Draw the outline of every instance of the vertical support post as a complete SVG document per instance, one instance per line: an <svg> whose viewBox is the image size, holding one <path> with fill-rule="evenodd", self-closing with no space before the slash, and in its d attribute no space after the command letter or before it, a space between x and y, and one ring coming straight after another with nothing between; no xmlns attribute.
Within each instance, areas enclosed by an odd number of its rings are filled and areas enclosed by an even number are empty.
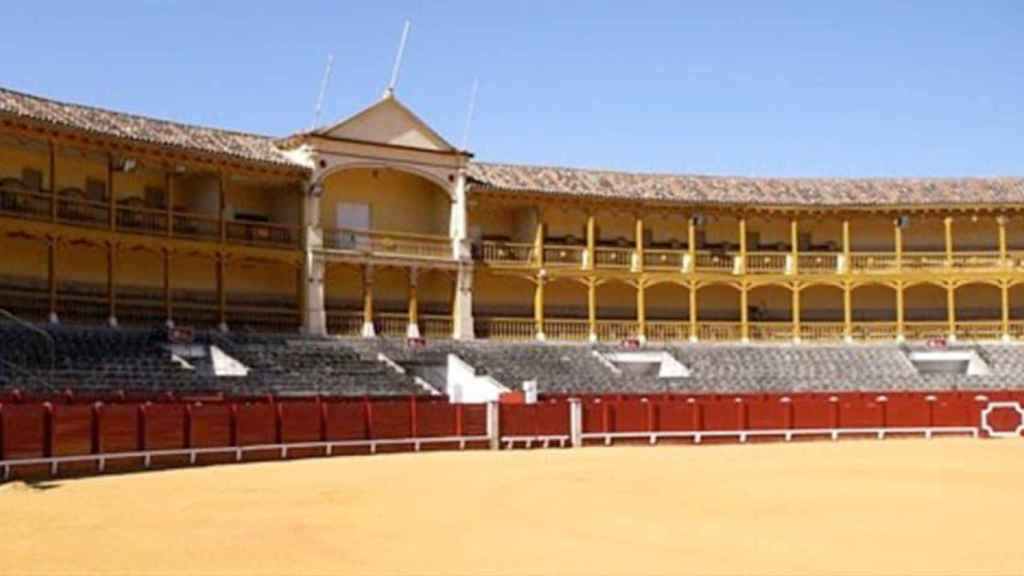
<svg viewBox="0 0 1024 576"><path fill-rule="evenodd" d="M578 398L570 398L568 406L570 412L569 416L570 426L570 440L572 448L580 448L583 446L582 437L582 417L583 413L581 400Z"/></svg>
<svg viewBox="0 0 1024 576"><path fill-rule="evenodd" d="M589 270L593 270L595 266L596 234L596 219L594 214L591 212L587 214L586 229L586 259L584 262L584 269Z"/></svg>
<svg viewBox="0 0 1024 576"><path fill-rule="evenodd" d="M592 277L588 279L587 287L588 309L588 321L589 341L594 342L598 341L597 322L597 300L596 296L597 282L595 278Z"/></svg>
<svg viewBox="0 0 1024 576"><path fill-rule="evenodd" d="M363 266L363 324L361 332L362 337L367 338L371 338L375 337L375 329L373 321L374 315L374 300L373 295L374 273L374 269L371 264Z"/></svg>
<svg viewBox="0 0 1024 576"><path fill-rule="evenodd" d="M218 213L219 235L221 243L226 242L227 234L227 225L225 216L226 210L226 194L227 176L223 171L219 173L218 186L218 200L219 208Z"/></svg>
<svg viewBox="0 0 1024 576"><path fill-rule="evenodd" d="M305 285L306 277L304 271L304 261L296 267L295 274L295 280L296 292L295 296L300 330L301 333L305 333L305 329L308 325L307 316L308 311L307 302L307 293Z"/></svg>
<svg viewBox="0 0 1024 576"><path fill-rule="evenodd" d="M790 232L791 250L791 256L792 260L791 273L795 275L799 274L799 246L798 248L799 238L798 219L794 216L791 220Z"/></svg>
<svg viewBox="0 0 1024 576"><path fill-rule="evenodd" d="M998 232L999 263L1001 268L1006 268L1008 263L1007 256L1007 242L1006 219L1004 215L997 216Z"/></svg>
<svg viewBox="0 0 1024 576"><path fill-rule="evenodd" d="M499 403L495 401L491 401L486 404L486 428L489 446L490 450L498 450L500 447L500 407Z"/></svg>
<svg viewBox="0 0 1024 576"><path fill-rule="evenodd" d="M216 263L216 284L218 299L218 329L223 332L227 332L228 328L227 319L227 302L225 281L226 277L225 272L227 261L227 255L223 253L218 253Z"/></svg>
<svg viewBox="0 0 1024 576"><path fill-rule="evenodd" d="M741 296L740 308L741 316L741 339L743 343L748 343L750 340L749 322L748 287L745 283L741 285L740 297Z"/></svg>
<svg viewBox="0 0 1024 576"><path fill-rule="evenodd" d="M843 287L844 321L844 339L847 343L851 343L853 339L852 310L852 286L848 283L844 283Z"/></svg>
<svg viewBox="0 0 1024 576"><path fill-rule="evenodd" d="M116 291L116 277L117 255L118 247L115 242L108 242L107 247L107 290L108 312L108 324L113 327L118 325L117 319L116 308L117 304Z"/></svg>
<svg viewBox="0 0 1024 576"><path fill-rule="evenodd" d="M957 340L956 327L955 291L956 290L956 286L953 282L947 283L947 299L948 321L948 330L950 342Z"/></svg>
<svg viewBox="0 0 1024 576"><path fill-rule="evenodd" d="M453 317L453 332L452 337L456 339L474 339L474 327L472 297L473 267L460 265L459 269L456 273L454 284L454 299L452 307Z"/></svg>
<svg viewBox="0 0 1024 576"><path fill-rule="evenodd" d="M116 230L117 226L116 221L116 202L114 186L114 162L112 154L107 154L106 175L107 200L108 204L108 225L110 230Z"/></svg>
<svg viewBox="0 0 1024 576"><path fill-rule="evenodd" d="M420 338L421 334L418 322L418 269L412 266L408 273L409 277L408 300L408 315L407 338Z"/></svg>
<svg viewBox="0 0 1024 576"><path fill-rule="evenodd" d="M637 337L640 342L646 342L646 309L645 286L645 279L641 277L637 282L636 287L637 325Z"/></svg>
<svg viewBox="0 0 1024 576"><path fill-rule="evenodd" d="M1001 322L1002 340L1008 343L1011 339L1010 332L1010 325L1009 288L1009 281L1003 281L1000 283L1001 297Z"/></svg>
<svg viewBox="0 0 1024 576"><path fill-rule="evenodd" d="M953 268L953 254L954 250L952 226L953 226L953 219L951 216L947 216L944 220L945 246L946 268Z"/></svg>
<svg viewBox="0 0 1024 576"><path fill-rule="evenodd" d="M642 215L638 213L635 217L635 245L634 254L633 271L638 272L642 272L644 268L644 225Z"/></svg>
<svg viewBox="0 0 1024 576"><path fill-rule="evenodd" d="M534 309L535 335L536 339L541 341L545 340L544 323L545 319L544 314L544 290L545 278L544 274L538 274L535 280Z"/></svg>
<svg viewBox="0 0 1024 576"><path fill-rule="evenodd" d="M688 227L687 231L688 237L688 264L685 271L692 273L696 271L696 229L695 222L696 216L691 215L688 221Z"/></svg>
<svg viewBox="0 0 1024 576"><path fill-rule="evenodd" d="M801 287L797 284L792 285L792 312L793 334L793 341L796 343L800 343L801 339Z"/></svg>
<svg viewBox="0 0 1024 576"><path fill-rule="evenodd" d="M897 341L901 342L905 340L904 302L904 285L902 281L898 281L896 284L897 308Z"/></svg>
<svg viewBox="0 0 1024 576"><path fill-rule="evenodd" d="M699 337L698 330L698 325L697 294L698 286L696 282L692 282L689 287L689 338L691 342L697 342Z"/></svg>
<svg viewBox="0 0 1024 576"><path fill-rule="evenodd" d="M741 215L739 218L739 239L740 259L740 263L738 267L738 272L745 275L747 267L747 224L745 215Z"/></svg>
<svg viewBox="0 0 1024 576"><path fill-rule="evenodd" d="M897 271L902 271L903 265L903 250L902 227L898 216L894 221L894 245L896 257L896 265Z"/></svg>
<svg viewBox="0 0 1024 576"><path fill-rule="evenodd" d="M48 287L49 295L49 323L58 323L59 319L57 311L58 307L58 273L57 262L59 254L59 238L51 235L48 239Z"/></svg>
<svg viewBox="0 0 1024 576"><path fill-rule="evenodd" d="M49 181L51 198L50 207L50 218L51 222L56 222L58 217L58 186L56 180L56 145L51 138L48 142L48 161Z"/></svg>
<svg viewBox="0 0 1024 576"><path fill-rule="evenodd" d="M849 218L847 216L842 223L842 238L843 264L840 271L848 274L852 269L851 252L851 231Z"/></svg>
<svg viewBox="0 0 1024 576"><path fill-rule="evenodd" d="M166 325L170 328L174 326L173 317L173 302L171 276L172 253L170 248L164 248L162 252L163 290Z"/></svg>
<svg viewBox="0 0 1024 576"><path fill-rule="evenodd" d="M166 195L165 193L166 230L167 236L172 237L174 233L173 209L174 203L174 186L175 182L173 173L167 172L165 175L165 185Z"/></svg>
<svg viewBox="0 0 1024 576"><path fill-rule="evenodd" d="M534 238L534 259L535 265L539 268L543 268L544 264L544 254L545 226L543 220L543 212L539 207L535 211L537 219Z"/></svg>

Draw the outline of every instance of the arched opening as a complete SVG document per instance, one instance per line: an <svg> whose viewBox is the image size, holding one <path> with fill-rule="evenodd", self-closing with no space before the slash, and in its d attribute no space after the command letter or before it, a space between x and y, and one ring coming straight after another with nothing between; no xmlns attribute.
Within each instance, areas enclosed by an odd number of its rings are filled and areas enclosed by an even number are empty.
<svg viewBox="0 0 1024 576"><path fill-rule="evenodd" d="M687 286L671 282L663 282L645 287L646 321L646 338L651 341L683 341L688 339L690 335L689 318L689 290Z"/></svg>
<svg viewBox="0 0 1024 576"><path fill-rule="evenodd" d="M509 339L532 339L535 335L536 330L533 307L535 284L524 277L500 275L494 274L485 269L477 269L474 276L473 287L473 310L476 336L480 338Z"/></svg>
<svg viewBox="0 0 1024 576"><path fill-rule="evenodd" d="M843 289L834 285L823 284L805 287L800 293L800 317L802 323L835 323L844 321Z"/></svg>
<svg viewBox="0 0 1024 576"><path fill-rule="evenodd" d="M297 301L300 270L294 265L280 261L261 259L230 260L225 270L225 288L227 304L227 322L233 331L253 330L257 331L296 332L301 322Z"/></svg>
<svg viewBox="0 0 1024 576"><path fill-rule="evenodd" d="M1024 283L1018 283L1011 285L1008 290L1009 319L1013 322L1024 322Z"/></svg>
<svg viewBox="0 0 1024 576"><path fill-rule="evenodd" d="M921 283L909 286L904 289L904 320L909 323L914 322L948 322L948 295L945 287L929 283Z"/></svg>
<svg viewBox="0 0 1024 576"><path fill-rule="evenodd" d="M790 340L794 338L793 327L792 290L788 287L776 285L765 285L752 288L748 292L748 320L750 324L750 339L755 340Z"/></svg>
<svg viewBox="0 0 1024 576"><path fill-rule="evenodd" d="M417 276L418 324L421 336L431 338L449 338L452 334L452 325L454 286L455 280L451 272L443 270L420 270Z"/></svg>
<svg viewBox="0 0 1024 576"><path fill-rule="evenodd" d="M425 177L392 168L378 167L345 169L328 175L323 182L323 194L320 201L320 221L325 233L325 242L330 246L330 239L340 239L328 231L347 230L366 230L378 232L406 233L447 236L449 232L450 197L446 191L433 181Z"/></svg>
<svg viewBox="0 0 1024 576"><path fill-rule="evenodd" d="M118 252L117 260L115 290L117 301L116 314L119 325L140 326L162 324L165 320L163 286L163 253L154 250L143 248L123 248Z"/></svg>
<svg viewBox="0 0 1024 576"><path fill-rule="evenodd" d="M639 333L637 323L637 291L635 287L622 281L612 281L601 284L596 290L597 310L597 335L599 340L614 341L637 337Z"/></svg>
<svg viewBox="0 0 1024 576"><path fill-rule="evenodd" d="M327 263L324 275L324 298L328 329L331 334L352 336L359 335L363 321L362 315L363 275L362 267L357 265L336 263Z"/></svg>
<svg viewBox="0 0 1024 576"><path fill-rule="evenodd" d="M958 338L970 340L996 340L1001 338L1003 334L1002 317L1002 289L997 285L985 283L970 283L958 287L955 291L955 316L956 322L955 331Z"/></svg>
<svg viewBox="0 0 1024 576"><path fill-rule="evenodd" d="M854 339L866 341L887 340L895 340L898 335L897 320L898 316L897 307L898 299L896 289L889 285L878 283L857 285L851 291L851 319L853 323L851 335Z"/></svg>
<svg viewBox="0 0 1024 576"><path fill-rule="evenodd" d="M61 244L58 255L57 273L58 283L58 315L61 321L66 323L101 324L106 322L110 312L107 296L108 249L106 245L82 241L69 241Z"/></svg>
<svg viewBox="0 0 1024 576"><path fill-rule="evenodd" d="M216 278L218 262L215 257L205 254L179 254L173 255L171 271L171 288L173 307L173 319L176 324L210 329L219 323Z"/></svg>
<svg viewBox="0 0 1024 576"><path fill-rule="evenodd" d="M544 334L548 340L568 340L583 341L589 339L589 333L587 299L587 287L581 283L570 279L563 278L547 282L544 287Z"/></svg>
<svg viewBox="0 0 1024 576"><path fill-rule="evenodd" d="M969 216L957 217L952 224L953 246L956 251L991 252L995 252L999 250L998 229L998 216L991 214L973 214Z"/></svg>
<svg viewBox="0 0 1024 576"><path fill-rule="evenodd" d="M409 321L408 312L408 297L409 277L407 268L389 267L374 267L372 280L373 284L373 319L376 335L392 337L404 337L407 333Z"/></svg>
<svg viewBox="0 0 1024 576"><path fill-rule="evenodd" d="M703 286L698 288L696 294L698 329L697 337L701 341L733 341L741 339L741 293L739 288L731 284L717 283Z"/></svg>
<svg viewBox="0 0 1024 576"><path fill-rule="evenodd" d="M35 321L45 321L49 313L48 259L49 255L48 244L45 239L8 235L2 238L3 248L0 252L0 287L6 294L4 306L12 312L22 318Z"/></svg>

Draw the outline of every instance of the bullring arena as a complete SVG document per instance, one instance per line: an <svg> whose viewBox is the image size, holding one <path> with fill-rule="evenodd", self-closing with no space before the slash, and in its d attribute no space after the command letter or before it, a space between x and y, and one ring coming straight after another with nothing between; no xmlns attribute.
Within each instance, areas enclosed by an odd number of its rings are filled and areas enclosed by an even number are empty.
<svg viewBox="0 0 1024 576"><path fill-rule="evenodd" d="M1017 179L793 179L633 173L483 162L443 138L388 90L380 100L340 122L279 138L189 125L0 90L0 573L501 574L847 573L1000 574L1024 572L1019 532L1024 383L1024 181Z"/></svg>

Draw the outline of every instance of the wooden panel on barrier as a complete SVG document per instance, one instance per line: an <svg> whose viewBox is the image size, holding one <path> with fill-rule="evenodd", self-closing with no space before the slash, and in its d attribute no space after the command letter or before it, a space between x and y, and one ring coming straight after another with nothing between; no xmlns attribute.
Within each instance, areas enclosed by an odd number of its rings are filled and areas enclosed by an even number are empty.
<svg viewBox="0 0 1024 576"><path fill-rule="evenodd" d="M759 401L753 401L746 403L747 413L747 427L752 430L784 430L791 427L790 414L790 403L781 401L777 398Z"/></svg>
<svg viewBox="0 0 1024 576"><path fill-rule="evenodd" d="M90 454L94 452L94 428L95 422L93 405L84 404L56 404L52 409L50 442L51 446L50 452L52 456L74 456ZM69 476L95 473L99 466L94 462L74 462L62 464L58 471L60 476Z"/></svg>
<svg viewBox="0 0 1024 576"><path fill-rule="evenodd" d="M607 404L609 429L614 432L642 432L649 431L654 427L651 418L651 406L650 402L634 401L625 401Z"/></svg>
<svg viewBox="0 0 1024 576"><path fill-rule="evenodd" d="M792 427L800 429L823 429L835 427L834 417L835 403L827 400L805 399L795 399L790 403L792 411Z"/></svg>
<svg viewBox="0 0 1024 576"><path fill-rule="evenodd" d="M47 407L41 404L7 404L0 407L0 455L0 459L18 459L43 457L47 455L47 426L48 412ZM49 470L47 466L14 466L11 471L11 478L39 478L48 476Z"/></svg>
<svg viewBox="0 0 1024 576"><path fill-rule="evenodd" d="M484 404L465 404L461 406L461 434L467 436L485 436L487 433L487 406Z"/></svg>
<svg viewBox="0 0 1024 576"><path fill-rule="evenodd" d="M416 407L416 414L417 436L422 437L449 437L457 435L458 405L435 403L419 403Z"/></svg>
<svg viewBox="0 0 1024 576"><path fill-rule="evenodd" d="M885 405L885 415L886 425L890 427L903 427L907 428L920 427L928 427L932 425L932 403L921 398L893 397L887 394L889 398Z"/></svg>
<svg viewBox="0 0 1024 576"><path fill-rule="evenodd" d="M187 441L189 447L198 448L212 448L233 446L232 410L230 405L220 404L195 404L187 407L188 432ZM197 462L205 464L228 462L235 460L234 455L229 453L203 454L197 455Z"/></svg>
<svg viewBox="0 0 1024 576"><path fill-rule="evenodd" d="M838 402L838 428L877 428L885 426L883 404L869 400L846 400Z"/></svg>
<svg viewBox="0 0 1024 576"><path fill-rule="evenodd" d="M656 429L660 431L692 431L699 430L701 426L701 410L696 402L671 402L661 403L657 407Z"/></svg>
<svg viewBox="0 0 1024 576"><path fill-rule="evenodd" d="M582 403L582 429L583 433L593 433L610 431L608 409L608 402L591 402Z"/></svg>
<svg viewBox="0 0 1024 576"><path fill-rule="evenodd" d="M185 407L180 404L164 404L146 404L141 407L143 435L142 433L143 446L145 450L173 450L186 448L186 428ZM157 467L177 465L189 462L188 456L160 456L151 459L151 466Z"/></svg>
<svg viewBox="0 0 1024 576"><path fill-rule="evenodd" d="M322 440L321 407L319 402L299 401L290 401L277 403L280 425L280 442L285 443L295 443L318 442ZM323 449L319 448L288 449L288 458L313 456L323 454Z"/></svg>
<svg viewBox="0 0 1024 576"><path fill-rule="evenodd" d="M702 403L703 421L702 430L739 430L743 428L743 424L740 420L741 411L744 410L744 404L731 401L719 401Z"/></svg>
<svg viewBox="0 0 1024 576"><path fill-rule="evenodd" d="M274 404L260 402L235 405L235 441L238 446L249 446L273 444L277 443L278 435L276 408ZM278 450L264 452L248 451L243 454L243 459L248 461L276 459L278 455Z"/></svg>
<svg viewBox="0 0 1024 576"><path fill-rule="evenodd" d="M949 398L936 401L932 405L932 416L935 427L951 427L974 426L978 425L979 418L975 409L973 401Z"/></svg>
<svg viewBox="0 0 1024 576"><path fill-rule="evenodd" d="M388 439L409 438L413 435L412 416L412 409L408 401L386 401L384 402L374 402L371 406L371 417L370 421L372 437L376 439ZM378 451L400 451L411 450L412 446L391 445L387 446L378 446Z"/></svg>

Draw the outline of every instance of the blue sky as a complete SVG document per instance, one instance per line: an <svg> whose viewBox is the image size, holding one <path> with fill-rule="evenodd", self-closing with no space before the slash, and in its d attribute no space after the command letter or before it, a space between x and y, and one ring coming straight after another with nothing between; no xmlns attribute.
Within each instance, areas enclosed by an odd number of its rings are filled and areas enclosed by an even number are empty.
<svg viewBox="0 0 1024 576"><path fill-rule="evenodd" d="M1024 2L866 1L767 2L529 1L482 2L432 1L233 2L136 0L132 1L16 3L5 7L0 45L0 85L56 98L182 121L282 136L309 127L327 53L335 53L334 73L324 106L324 121L347 116L378 98L388 79L403 19L412 18L413 27L398 89L399 97L452 142L460 142L472 81L478 77L480 88L468 147L482 160L650 171L773 176L891 176L1024 175Z"/></svg>

